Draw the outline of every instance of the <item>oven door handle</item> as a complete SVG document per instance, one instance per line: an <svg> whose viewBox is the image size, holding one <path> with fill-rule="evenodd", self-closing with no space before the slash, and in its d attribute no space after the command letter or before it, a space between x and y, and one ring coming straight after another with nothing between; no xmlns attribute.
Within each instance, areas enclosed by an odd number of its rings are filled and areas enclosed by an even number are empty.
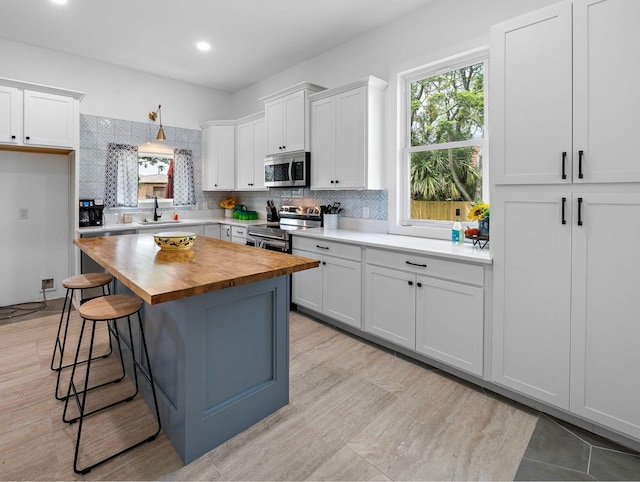
<svg viewBox="0 0 640 482"><path fill-rule="evenodd" d="M248 232L247 236L250 236L255 239L263 238L276 240L285 241L285 240L282 236L266 234L261 233L259 234Z"/></svg>
<svg viewBox="0 0 640 482"><path fill-rule="evenodd" d="M287 243L283 241L267 239L262 239L264 240L260 240L260 247L264 249L277 248L278 250L285 251L287 250Z"/></svg>

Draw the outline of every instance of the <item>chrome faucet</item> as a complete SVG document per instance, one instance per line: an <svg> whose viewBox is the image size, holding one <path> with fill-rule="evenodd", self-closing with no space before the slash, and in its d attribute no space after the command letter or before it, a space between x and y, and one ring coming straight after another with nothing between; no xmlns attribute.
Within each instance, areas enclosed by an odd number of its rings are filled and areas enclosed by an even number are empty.
<svg viewBox="0 0 640 482"><path fill-rule="evenodd" d="M158 214L157 209L158 211L158 203L157 196L154 196L154 221L158 221L160 217L161 219L162 214Z"/></svg>

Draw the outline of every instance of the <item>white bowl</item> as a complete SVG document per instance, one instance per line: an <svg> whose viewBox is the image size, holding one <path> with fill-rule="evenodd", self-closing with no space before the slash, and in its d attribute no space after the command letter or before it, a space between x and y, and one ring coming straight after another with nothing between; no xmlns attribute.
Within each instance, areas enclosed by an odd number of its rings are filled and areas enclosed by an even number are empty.
<svg viewBox="0 0 640 482"><path fill-rule="evenodd" d="M162 232L154 234L154 239L159 248L165 250L180 250L189 249L194 244L196 237L196 233L188 232L175 231L171 232Z"/></svg>

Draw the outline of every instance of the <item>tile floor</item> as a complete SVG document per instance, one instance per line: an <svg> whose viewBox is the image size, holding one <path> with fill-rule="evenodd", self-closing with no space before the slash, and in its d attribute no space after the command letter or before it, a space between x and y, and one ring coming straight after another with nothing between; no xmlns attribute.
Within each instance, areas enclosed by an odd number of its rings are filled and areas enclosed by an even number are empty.
<svg viewBox="0 0 640 482"><path fill-rule="evenodd" d="M128 460L115 462L94 475L100 478L114 478L114 467L126 478L153 480L222 479L301 480L434 480L442 478L456 480L640 480L640 455L596 435L527 408L419 363L393 356L376 346L298 313L292 313L291 404L193 463L181 468L168 441L163 439L155 446L151 444ZM49 301L43 310L29 315L0 320L0 326L45 317L55 324L62 305L62 299ZM58 416L49 419L31 414L29 410L28 426L48 433ZM9 427L0 438L0 446L11 447L24 438L23 427L14 431ZM54 454L62 466L46 476L50 479L70 479L65 455ZM8 394L19 395L23 390L13 393L14 381L5 373L5 382L0 384L0 407ZM153 469L134 460L146 459L156 453L161 455ZM0 455L0 480L6 480L2 467L8 470L12 463ZM20 419L23 409L11 406L3 407ZM17 466L9 478L27 474ZM13 329L6 326L2 340L10 347L6 337ZM49 349L45 345L41 357L47 362ZM47 366L41 379L50 383ZM350 404L330 402L341 397ZM285 457L277 453L279 448L289 452ZM14 419L17 427L26 425ZM28 333L30 323L24 323ZM501 438L505 443L494 444Z"/></svg>

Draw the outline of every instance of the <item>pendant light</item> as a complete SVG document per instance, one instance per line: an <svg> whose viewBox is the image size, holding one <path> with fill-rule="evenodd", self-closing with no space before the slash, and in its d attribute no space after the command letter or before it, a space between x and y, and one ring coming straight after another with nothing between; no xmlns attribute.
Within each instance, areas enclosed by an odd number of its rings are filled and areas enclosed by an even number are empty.
<svg viewBox="0 0 640 482"><path fill-rule="evenodd" d="M153 111L149 113L149 118L153 121L154 121L159 118L159 124L160 124L158 133L157 134L156 139L162 141L166 140L166 137L163 129L161 117L161 105L159 105L157 111Z"/></svg>

